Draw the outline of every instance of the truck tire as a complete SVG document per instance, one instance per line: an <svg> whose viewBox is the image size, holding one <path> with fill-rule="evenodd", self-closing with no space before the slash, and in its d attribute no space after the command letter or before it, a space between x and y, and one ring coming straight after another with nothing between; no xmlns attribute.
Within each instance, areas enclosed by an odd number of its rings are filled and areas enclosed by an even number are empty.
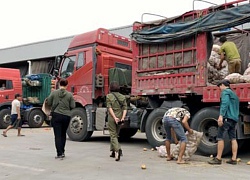
<svg viewBox="0 0 250 180"><path fill-rule="evenodd" d="M162 119L166 111L166 109L160 108L156 108L158 109L154 109L149 115L147 119L145 131L146 133L147 140L149 143L153 148L158 147L161 145L163 145L165 141L166 133L162 123Z"/></svg>
<svg viewBox="0 0 250 180"><path fill-rule="evenodd" d="M126 140L130 138L136 134L138 130L139 129L131 128L124 128L120 130L119 135L119 139L122 140Z"/></svg>
<svg viewBox="0 0 250 180"><path fill-rule="evenodd" d="M198 151L205 155L216 155L217 153L217 142L216 137L217 139L218 125L217 120L219 116L219 109L214 107L208 107L202 109L196 113L192 119L191 124L191 128L197 131L202 132L204 133L201 141L198 147ZM229 140L229 139L224 141L224 148L223 155L228 154L231 150L231 144Z"/></svg>
<svg viewBox="0 0 250 180"><path fill-rule="evenodd" d="M38 128L42 126L44 122L45 118L45 116L41 109L34 109L29 113L28 120L28 124L30 128Z"/></svg>
<svg viewBox="0 0 250 180"><path fill-rule="evenodd" d="M72 114L68 129L67 130L67 134L72 141L85 141L89 139L92 136L93 132L94 131L87 131L87 125L88 125L86 112L85 109L81 108L76 108L72 110L71 113Z"/></svg>
<svg viewBox="0 0 250 180"><path fill-rule="evenodd" d="M0 112L0 128L5 129L11 124L11 110L9 109L2 109Z"/></svg>

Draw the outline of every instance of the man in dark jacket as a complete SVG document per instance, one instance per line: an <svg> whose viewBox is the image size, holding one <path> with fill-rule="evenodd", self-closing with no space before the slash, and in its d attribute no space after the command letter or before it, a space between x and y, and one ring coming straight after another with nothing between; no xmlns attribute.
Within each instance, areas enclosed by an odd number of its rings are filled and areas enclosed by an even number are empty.
<svg viewBox="0 0 250 180"><path fill-rule="evenodd" d="M230 82L227 80L223 80L218 83L218 86L221 90L221 95L220 114L218 120L218 127L219 125L217 139L218 141L217 154L216 158L211 159L213 160L208 161L208 163L213 165L216 164L221 164L222 160L221 159L224 147L225 134L228 133L229 139L231 140L232 150L232 157L230 160L226 161L226 163L231 164L237 164L236 157L237 159L237 155L238 145L236 139L236 125L238 121L239 117L239 99L235 93L230 89Z"/></svg>
<svg viewBox="0 0 250 180"><path fill-rule="evenodd" d="M52 112L52 118L51 122L54 132L55 140L55 144L57 152L56 160L58 158L64 158L65 156L64 151L65 153L66 133L70 121L71 115L71 109L75 108L75 102L72 94L66 90L68 83L68 81L64 79L61 79L59 83L60 87L60 89L53 91L50 95L47 100L48 101L48 105L51 106Z"/></svg>

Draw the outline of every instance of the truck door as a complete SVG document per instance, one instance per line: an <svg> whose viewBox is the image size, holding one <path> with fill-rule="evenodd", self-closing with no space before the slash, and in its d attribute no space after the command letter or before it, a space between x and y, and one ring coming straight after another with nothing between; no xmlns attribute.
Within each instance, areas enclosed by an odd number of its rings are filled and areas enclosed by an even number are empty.
<svg viewBox="0 0 250 180"><path fill-rule="evenodd" d="M0 79L0 103L8 102L13 100L14 99L14 95L15 93L13 88L13 84L12 80Z"/></svg>

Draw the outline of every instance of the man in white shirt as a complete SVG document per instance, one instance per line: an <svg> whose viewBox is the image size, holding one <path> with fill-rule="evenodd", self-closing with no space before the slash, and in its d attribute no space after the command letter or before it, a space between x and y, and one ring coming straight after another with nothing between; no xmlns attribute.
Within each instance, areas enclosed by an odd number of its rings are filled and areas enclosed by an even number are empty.
<svg viewBox="0 0 250 180"><path fill-rule="evenodd" d="M20 94L16 94L15 97L16 98L12 101L11 114L11 124L4 130L2 135L5 137L7 137L7 131L14 127L19 127L17 128L18 130L18 135L16 136L25 136L21 134L21 128L22 124L20 110L21 103L19 102L22 100L22 96Z"/></svg>

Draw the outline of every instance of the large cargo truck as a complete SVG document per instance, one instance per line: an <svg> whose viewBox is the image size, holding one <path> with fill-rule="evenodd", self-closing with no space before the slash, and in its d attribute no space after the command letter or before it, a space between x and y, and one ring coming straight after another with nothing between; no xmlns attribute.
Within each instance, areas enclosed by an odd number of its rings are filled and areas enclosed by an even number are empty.
<svg viewBox="0 0 250 180"><path fill-rule="evenodd" d="M133 56L132 67L132 95L147 97L149 104L146 115L142 117L141 124L146 125L140 130L146 133L147 139L153 147L158 146L163 143L165 137L165 133L162 127L162 117L167 109L176 106L186 105L190 108L192 116L190 120L191 128L205 133L198 148L203 154L215 154L217 149L217 120L219 115L220 97L220 89L215 85L208 84L208 70L207 63L211 53L213 42L213 32L218 30L236 26L245 23L250 22L250 3L238 5L245 0L240 0L201 10L196 10L185 13L179 16L149 23L143 23L135 22L132 35L133 40L132 43ZM236 93L240 100L240 119L237 128L237 138L241 146L242 140L250 138L250 113L247 107L250 100L250 83L240 83L238 84L232 84L231 87ZM226 141L224 153L230 152L230 142ZM245 51L247 59L241 59L249 62L249 51Z"/></svg>
<svg viewBox="0 0 250 180"><path fill-rule="evenodd" d="M128 138L132 136L139 130L146 133L149 144L153 147L163 145L166 134L162 126L162 118L167 109L185 104L191 109L192 118L190 122L193 129L204 132L204 136L198 150L206 154L216 154L217 119L219 112L220 91L217 86L207 85L207 61L210 55L213 43L212 32L230 26L236 26L242 23L249 22L250 4L242 6L233 6L243 0L233 2L197 11L191 11L179 16L151 23L134 23L132 36L132 40L113 34L106 30L101 28L97 30L75 36L70 44L66 53L56 61L55 74L59 78L67 78L69 82L68 90L73 93L76 103L76 108L72 110L72 116L67 133L70 139L76 141L84 141L89 139L94 131L103 131L107 126L105 119L107 111L105 102L109 89L109 83L114 80L120 83L121 91L128 99L130 120L121 127L120 138ZM236 92L240 99L241 112L240 121L237 127L237 140L250 138L250 118L247 106L250 99L250 84L243 84L235 84L231 86ZM230 152L229 142L225 142L225 153ZM216 27L219 23L227 25ZM172 26L177 26L174 30Z"/></svg>
<svg viewBox="0 0 250 180"><path fill-rule="evenodd" d="M44 121L48 122L46 116L42 110L42 105L46 97L50 94L51 90L51 82L52 76L48 74L34 74L26 75L23 79L20 75L20 69L4 68L0 68L0 86L1 84L0 93L0 128L6 128L11 122L11 103L17 93L21 94L23 98L21 105L21 117L24 123L29 125L29 127L34 128L40 127L43 125Z"/></svg>

